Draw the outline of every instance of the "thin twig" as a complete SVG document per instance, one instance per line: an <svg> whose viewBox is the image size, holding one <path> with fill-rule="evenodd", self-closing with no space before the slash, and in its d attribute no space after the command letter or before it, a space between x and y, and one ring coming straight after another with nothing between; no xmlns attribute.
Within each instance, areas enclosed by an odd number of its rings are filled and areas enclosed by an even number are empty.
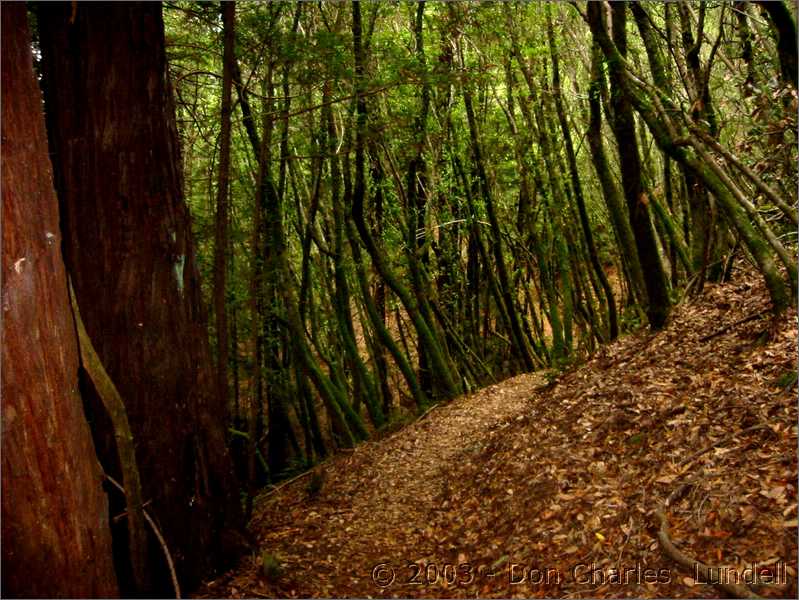
<svg viewBox="0 0 799 600"><path fill-rule="evenodd" d="M617 566L617 569L621 570L623 568L621 561L625 550L628 543L633 532L633 526L634 522L632 517L629 522L630 523L629 527L630 527L629 531L626 533L625 540L622 546L618 557L616 562Z"/></svg>
<svg viewBox="0 0 799 600"><path fill-rule="evenodd" d="M113 517L112 520L115 523L119 522L120 520L129 516L129 512L130 511L126 510L121 513ZM142 508L144 508L151 504L153 502L150 500L148 500L142 504Z"/></svg>
<svg viewBox="0 0 799 600"><path fill-rule="evenodd" d="M176 598L181 599L181 592L173 560L165 540L160 530L148 512L142 508L144 517L151 527L163 550L169 569ZM124 487L108 474L104 472L104 477L116 487L120 491L124 494L126 493Z"/></svg>
<svg viewBox="0 0 799 600"><path fill-rule="evenodd" d="M268 492L260 495L258 499L260 501L270 497L288 485L304 477L309 475L336 457L330 457L311 468L296 476L283 482L279 485L276 486Z"/></svg>
<svg viewBox="0 0 799 600"><path fill-rule="evenodd" d="M732 433L719 439L685 458L678 463L676 467L681 467L691 462L700 456L735 437L752 431L769 428L764 424L758 424L744 429L738 432Z"/></svg>
<svg viewBox="0 0 799 600"><path fill-rule="evenodd" d="M719 578L713 574L718 574L720 568L705 564L689 556L678 549L670 538L666 510L701 476L701 471L689 480L682 483L671 492L665 502L653 512L659 521L658 539L664 553L679 565L689 569L705 581L714 581L719 589L736 598L762 598L747 586L723 582L717 582ZM734 437L753 431L768 428L766 424L758 424L725 436L683 459L677 466L681 467L693 461L698 457Z"/></svg>
<svg viewBox="0 0 799 600"><path fill-rule="evenodd" d="M275 596L273 595L264 594L255 590L249 588L245 588L244 591L249 595L253 595L262 598L272 598Z"/></svg>
<svg viewBox="0 0 799 600"><path fill-rule="evenodd" d="M416 420L417 423L421 421L429 415L433 411L441 406L441 404L434 404L423 412Z"/></svg>
<svg viewBox="0 0 799 600"><path fill-rule="evenodd" d="M762 311L748 316L738 320L714 332L699 339L700 342L706 342L725 333L735 327L757 319L764 315L767 311Z"/></svg>

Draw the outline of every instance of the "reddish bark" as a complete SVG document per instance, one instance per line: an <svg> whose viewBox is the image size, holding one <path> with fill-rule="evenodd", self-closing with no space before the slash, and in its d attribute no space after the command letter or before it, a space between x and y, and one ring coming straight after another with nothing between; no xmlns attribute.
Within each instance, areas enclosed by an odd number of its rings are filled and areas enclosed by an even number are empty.
<svg viewBox="0 0 799 600"><path fill-rule="evenodd" d="M167 77L162 14L160 3L78 3L74 13L70 3L40 5L38 17L43 58L46 107L56 185L62 207L65 261L72 276L85 325L106 368L124 400L136 444L144 496L161 527L176 561L181 584L189 588L226 558L233 558L224 531L241 524L238 491L225 443L225 404L215 385L191 237L190 217L182 195L179 149L171 90ZM111 471L117 468L112 432L100 412L94 425L101 459ZM172 591L158 548L149 551L159 593Z"/></svg>
<svg viewBox="0 0 799 600"><path fill-rule="evenodd" d="M2 595L30 597L108 597L117 595L117 584L113 566L107 500L102 488L102 476L78 391L78 347L69 301L60 244L57 200L54 192L39 90L33 71L25 4L12 2L2 8L2 276L3 337L2 420Z"/></svg>

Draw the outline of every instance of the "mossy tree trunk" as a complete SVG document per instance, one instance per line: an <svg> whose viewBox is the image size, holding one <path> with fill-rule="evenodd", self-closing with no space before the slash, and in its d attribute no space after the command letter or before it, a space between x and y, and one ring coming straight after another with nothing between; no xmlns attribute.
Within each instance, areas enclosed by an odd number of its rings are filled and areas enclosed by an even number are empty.
<svg viewBox="0 0 799 600"><path fill-rule="evenodd" d="M648 210L649 192L644 188L641 173L641 163L635 131L635 123L632 105L621 83L624 76L621 66L614 61L608 61L611 80L611 102L614 110L613 129L617 141L624 195L647 291L647 317L650 325L655 329L663 328L668 317L670 305L667 283ZM626 30L626 3L613 4L611 12L614 42L621 56L625 56L627 43ZM598 7L592 7L589 14L593 13L595 17L591 19L591 30L605 27L599 18Z"/></svg>

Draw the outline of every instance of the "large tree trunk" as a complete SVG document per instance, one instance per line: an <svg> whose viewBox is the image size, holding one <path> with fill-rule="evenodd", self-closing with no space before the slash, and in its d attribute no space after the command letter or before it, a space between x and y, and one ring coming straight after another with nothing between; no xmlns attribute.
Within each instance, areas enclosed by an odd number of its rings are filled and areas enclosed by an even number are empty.
<svg viewBox="0 0 799 600"><path fill-rule="evenodd" d="M62 209L65 261L73 280L85 324L101 359L124 400L137 447L143 490L176 561L180 583L189 588L235 554L228 531L241 525L238 491L225 444L226 407L214 380L187 208L183 201L178 142L171 92L167 78L161 5L156 3L42 4L38 14L44 66L44 86L55 181ZM113 473L118 469L110 426L98 410L93 423L101 461ZM157 593L172 592L159 548L150 552ZM88 389L89 407L98 406L92 390ZM124 576L126 559L118 563Z"/></svg>
<svg viewBox="0 0 799 600"><path fill-rule="evenodd" d="M102 478L78 389L78 346L67 290L67 282L61 255L57 200L54 192L39 91L33 72L25 4L4 5L2 13L2 222L3 371L2 390L2 595L8 597L109 597L117 595L117 583L113 565L107 499L102 488Z"/></svg>

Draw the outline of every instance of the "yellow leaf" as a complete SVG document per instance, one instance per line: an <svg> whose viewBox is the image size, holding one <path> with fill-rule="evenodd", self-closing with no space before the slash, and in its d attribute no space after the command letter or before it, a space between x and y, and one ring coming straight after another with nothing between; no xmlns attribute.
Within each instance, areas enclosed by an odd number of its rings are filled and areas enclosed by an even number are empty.
<svg viewBox="0 0 799 600"><path fill-rule="evenodd" d="M595 532L595 536L601 541L605 541L605 539L606 539L604 535L598 532Z"/></svg>

